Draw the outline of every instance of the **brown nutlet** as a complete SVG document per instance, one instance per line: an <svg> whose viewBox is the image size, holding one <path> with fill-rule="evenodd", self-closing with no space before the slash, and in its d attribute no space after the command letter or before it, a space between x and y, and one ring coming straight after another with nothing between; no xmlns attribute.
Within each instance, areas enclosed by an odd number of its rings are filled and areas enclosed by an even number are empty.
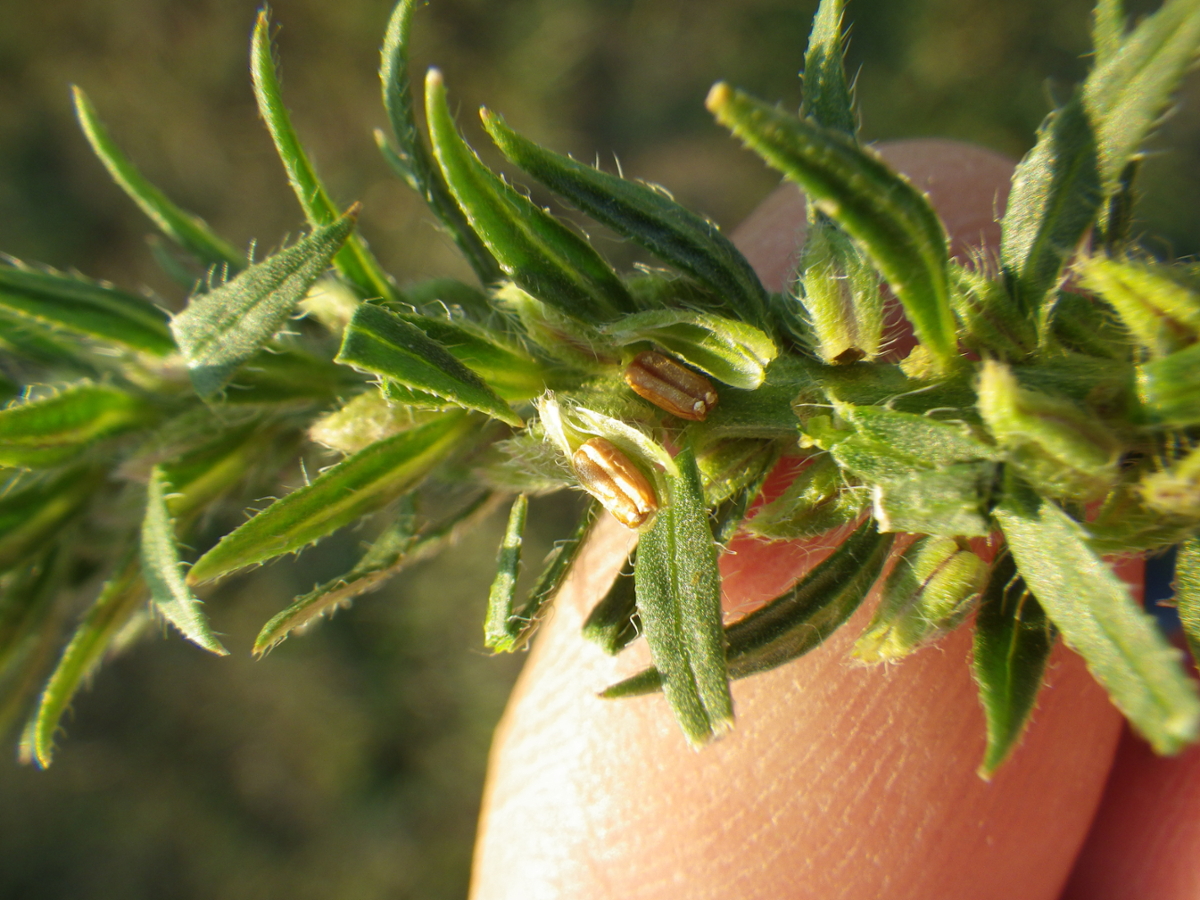
<svg viewBox="0 0 1200 900"><path fill-rule="evenodd" d="M703 376L662 354L652 351L645 351L637 355L626 368L624 376L626 382L635 393L657 406L679 417L692 421L703 421L717 402L718 397L712 384Z"/></svg>
<svg viewBox="0 0 1200 900"><path fill-rule="evenodd" d="M622 524L632 529L642 528L658 510L657 496L648 479L626 455L608 440L598 437L589 440L579 447L572 456L572 464L581 486L598 499L605 508Z"/></svg>

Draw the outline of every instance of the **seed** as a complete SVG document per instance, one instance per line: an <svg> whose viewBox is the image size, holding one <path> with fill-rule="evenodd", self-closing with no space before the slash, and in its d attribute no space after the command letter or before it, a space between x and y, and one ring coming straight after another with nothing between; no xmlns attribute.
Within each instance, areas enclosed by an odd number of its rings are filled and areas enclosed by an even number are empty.
<svg viewBox="0 0 1200 900"><path fill-rule="evenodd" d="M703 376L681 365L670 358L654 351L646 351L637 355L626 369L624 377L626 382L635 393L662 409L682 418L694 421L704 421L709 411L717 404L718 397L711 383Z"/></svg>
<svg viewBox="0 0 1200 900"><path fill-rule="evenodd" d="M627 527L637 529L644 525L658 509L657 497L646 476L611 442L603 438L594 438L581 445L573 454L572 463L581 486L598 499L605 508L620 522Z"/></svg>

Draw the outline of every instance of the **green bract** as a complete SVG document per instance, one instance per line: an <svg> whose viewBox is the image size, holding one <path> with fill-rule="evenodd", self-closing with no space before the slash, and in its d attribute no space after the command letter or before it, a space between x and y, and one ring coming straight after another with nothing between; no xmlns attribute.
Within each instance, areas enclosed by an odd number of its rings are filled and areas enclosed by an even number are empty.
<svg viewBox="0 0 1200 900"><path fill-rule="evenodd" d="M1200 0L1171 0L1129 30L1117 2L1102 1L1094 18L1095 70L1045 121L1015 173L996 262L950 260L946 229L924 194L862 142L843 58L842 2L821 1L804 61L804 100L798 114L719 83L707 98L716 120L808 194L808 240L783 293L770 293L721 228L656 188L543 149L486 109L483 128L513 167L664 265L621 274L580 231L488 167L460 133L439 71L424 78L425 137L407 69L413 0L400 0L392 15L382 53L383 102L395 144L377 134L381 150L462 250L478 284L440 278L401 288L356 232L357 204L344 213L333 203L284 107L265 11L254 29L250 63L257 104L312 233L255 263L148 182L120 151L82 91L74 91L78 119L103 165L157 227L205 269L171 315L146 298L81 276L18 263L0 263L0 348L4 355L0 427L0 716L27 715L25 756L48 765L64 709L116 640L160 615L197 646L224 654L200 602L208 582L291 553L375 515L377 535L352 567L296 598L262 627L252 651L259 654L438 549L503 504L511 510L488 603L484 645L497 652L525 648L563 583L605 504L634 503L640 545L585 621L584 634L612 654L645 636L654 666L604 691L609 698L663 690L688 742L702 745L734 726L730 682L796 660L841 627L878 585L881 601L854 652L865 661L899 660L959 626L974 627L973 669L988 728L981 773L990 774L1018 745L1058 635L1082 657L1136 729L1161 752L1174 752L1200 738L1200 699L1176 652L1109 567L1106 556L1158 553L1178 544L1178 610L1193 654L1200 645L1200 294L1194 269L1161 263L1128 239L1140 148L1200 50ZM722 618L720 560L744 536L766 541L821 538L829 553L779 597L736 621ZM574 487L594 494L572 532L556 544L528 595L517 597L529 495ZM651 349L702 379L702 421L682 420L624 381ZM63 635L70 575L100 560L96 597ZM919 342L903 361L889 354L888 290ZM218 505L242 510L259 500L260 510L221 536L208 531ZM81 535L103 534L100 547L80 548Z"/></svg>

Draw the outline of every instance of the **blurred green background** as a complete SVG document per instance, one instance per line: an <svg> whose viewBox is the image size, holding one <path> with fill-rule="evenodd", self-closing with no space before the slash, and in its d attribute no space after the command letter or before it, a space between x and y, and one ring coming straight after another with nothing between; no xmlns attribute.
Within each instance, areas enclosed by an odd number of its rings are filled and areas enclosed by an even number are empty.
<svg viewBox="0 0 1200 900"><path fill-rule="evenodd" d="M501 521L494 519L469 540L255 663L248 651L258 627L293 596L340 567L364 536L340 535L299 559L227 584L208 609L235 654L219 660L158 632L106 666L76 704L53 768L43 773L0 760L0 898L450 898L464 896L488 741L520 662L483 653L480 622ZM147 224L91 156L72 119L67 86L75 82L87 90L118 141L161 188L237 244L271 248L302 231L302 220L253 107L245 52L257 6L248 0L0 0L0 251L154 292L170 307L183 301L146 250ZM731 227L777 184L777 178L711 123L701 104L710 84L721 77L792 108L800 102L799 68L814 0L435 0L414 25L414 71L442 67L468 136L486 150L472 110L485 102L518 129L551 147L665 185L684 203ZM850 0L851 46L865 135L869 140L936 135L977 142L1019 157L1054 96L1062 98L1086 70L1088 4L1082 0ZM389 0L280 0L273 8L287 101L317 164L339 201L363 200L362 232L402 284L436 275L471 276L421 205L377 157L370 130L384 125L375 71ZM1146 164L1141 219L1148 246L1164 255L1200 252L1200 85L1194 77ZM539 500L531 560L539 558L572 515L570 498ZM625 252L595 229L602 250L627 263Z"/></svg>

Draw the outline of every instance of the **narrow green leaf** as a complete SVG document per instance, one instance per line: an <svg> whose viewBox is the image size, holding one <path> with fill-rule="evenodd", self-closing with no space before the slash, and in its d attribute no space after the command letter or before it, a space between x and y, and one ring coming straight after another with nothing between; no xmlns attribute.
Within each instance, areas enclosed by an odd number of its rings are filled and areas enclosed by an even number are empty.
<svg viewBox="0 0 1200 900"><path fill-rule="evenodd" d="M1045 667L1056 638L1056 631L1038 602L1018 575L1011 555L1004 553L994 563L975 623L972 667L986 719L987 745L979 773L986 778L996 771L1012 751L1027 725L1042 683Z"/></svg>
<svg viewBox="0 0 1200 900"><path fill-rule="evenodd" d="M878 482L872 488L873 512L881 532L914 533L952 537L985 536L993 530L986 515L992 493L998 467L995 463L975 462L946 465L934 470L914 471L907 476Z"/></svg>
<svg viewBox="0 0 1200 900"><path fill-rule="evenodd" d="M872 440L883 443L897 451L919 460L926 466L935 467L978 460L998 459L1000 454L997 448L981 439L962 421L940 421L927 415L919 415L895 410L882 406L869 406L835 402L835 408L839 416L854 427L857 432Z"/></svg>
<svg viewBox="0 0 1200 900"><path fill-rule="evenodd" d="M78 86L72 86L72 92L76 114L82 129L93 150L115 181L164 234L206 266L226 266L234 274L247 266L246 257L213 232L202 219L180 208L144 177L112 140L86 94Z"/></svg>
<svg viewBox="0 0 1200 900"><path fill-rule="evenodd" d="M762 506L745 527L749 533L771 540L788 540L814 537L857 520L862 513L864 502L861 490L845 490L845 476L830 454L822 454L809 461L778 498Z"/></svg>
<svg viewBox="0 0 1200 900"><path fill-rule="evenodd" d="M32 723L31 738L33 756L42 768L49 766L52 761L54 738L63 715L78 689L99 664L115 637L145 601L146 589L142 580L136 552L131 549L103 588L75 631L44 688Z"/></svg>
<svg viewBox="0 0 1200 900"><path fill-rule="evenodd" d="M585 240L493 174L462 139L455 126L440 73L431 68L426 79L426 113L433 145L433 153L450 189L472 227L510 279L534 297L568 315L595 325L633 311L633 300L613 270Z"/></svg>
<svg viewBox="0 0 1200 900"><path fill-rule="evenodd" d="M358 308L346 329L337 362L365 372L382 375L414 390L426 392L465 408L477 410L519 428L524 422L480 377L456 359L447 349L409 322L373 304L363 304Z"/></svg>
<svg viewBox="0 0 1200 900"><path fill-rule="evenodd" d="M294 631L347 604L355 598L378 587L411 564L429 557L448 544L453 544L460 535L494 509L494 496L484 492L445 520L429 527L418 527L418 520L410 507L402 510L391 525L377 538L356 565L343 575L322 584L296 599L264 625L256 639L253 651L255 655L262 656L281 642Z"/></svg>
<svg viewBox="0 0 1200 900"><path fill-rule="evenodd" d="M487 248L473 230L450 192L417 127L411 83L408 73L408 46L412 14L423 0L399 0L393 9L382 48L380 74L383 92L383 101L399 150L393 152L378 131L377 144L401 176L422 197L461 250L482 284L486 285L501 281L500 267Z"/></svg>
<svg viewBox="0 0 1200 900"><path fill-rule="evenodd" d="M823 127L840 130L853 138L857 136L858 122L854 110L853 95L846 77L843 50L843 0L822 0L815 14L807 48L802 76L804 92L800 115L811 119Z"/></svg>
<svg viewBox="0 0 1200 900"><path fill-rule="evenodd" d="M641 634L640 619L637 613L636 594L636 583L633 569L627 564L617 575L603 598L594 606L584 623L582 630L583 636L611 655L617 654ZM636 548L629 561L636 567Z"/></svg>
<svg viewBox="0 0 1200 900"><path fill-rule="evenodd" d="M714 308L737 315L764 328L767 322L767 294L750 265L716 224L682 207L661 189L613 175L542 148L509 128L503 118L485 109L480 112L484 126L503 154L513 163L586 214L707 286L716 295Z"/></svg>
<svg viewBox="0 0 1200 900"><path fill-rule="evenodd" d="M521 628L513 620L514 597L521 563L522 544L528 506L526 494L520 494L511 507L508 522L497 560L497 571L490 589L484 629L485 633L485 646L498 652L511 651Z"/></svg>
<svg viewBox="0 0 1200 900"><path fill-rule="evenodd" d="M275 145L288 177L289 182L311 226L317 230L335 223L341 214L319 178L292 125L289 114L283 103L278 74L273 56L268 9L264 8L259 12L252 38L250 62L251 74L258 108ZM367 298L381 298L393 301L401 299L395 285L358 234L350 234L332 260L337 270Z"/></svg>
<svg viewBox="0 0 1200 900"><path fill-rule="evenodd" d="M94 468L82 467L65 472L50 479L35 479L11 489L0 498L0 573L27 561L31 554L43 548L46 541L54 536L84 505L102 479L103 474Z"/></svg>
<svg viewBox="0 0 1200 900"><path fill-rule="evenodd" d="M362 516L379 509L416 486L476 425L465 412L449 412L426 424L373 444L321 473L314 481L274 502L225 537L197 561L189 573L188 584L194 584L301 549Z"/></svg>
<svg viewBox="0 0 1200 900"><path fill-rule="evenodd" d="M1056 506L1039 498L1019 483L1011 483L1005 497L994 513L1016 562L1019 573L1069 645L1084 657L1090 671L1108 691L1112 701L1159 753L1174 753L1200 736L1200 698L1180 665L1180 652L1167 643L1150 616L1141 611L1128 588L1087 545L1087 531Z"/></svg>
<svg viewBox="0 0 1200 900"><path fill-rule="evenodd" d="M1016 167L1006 212L1002 220L1001 263L1018 306L1028 317L1038 317L1040 339L1046 339L1052 303L1065 263L1076 250L1094 221L1104 199L1094 129L1078 93L1066 106L1051 113L1042 123L1035 145Z"/></svg>
<svg viewBox="0 0 1200 900"><path fill-rule="evenodd" d="M1180 545L1177 554L1175 567L1174 598L1182 627L1193 660L1200 661L1200 538L1192 536Z"/></svg>
<svg viewBox="0 0 1200 900"><path fill-rule="evenodd" d="M0 309L18 319L34 323L46 329L62 331L162 357L176 349L168 327L168 315L146 299L82 277L12 264L0 264Z"/></svg>
<svg viewBox="0 0 1200 900"><path fill-rule="evenodd" d="M0 466L39 468L56 465L70 460L95 442L127 432L149 422L154 412L144 400L110 386L83 383L70 386L52 396L7 407L0 411Z"/></svg>
<svg viewBox="0 0 1200 900"><path fill-rule="evenodd" d="M63 605L55 603L67 569L59 544L53 544L47 552L35 554L32 561L6 578L0 598L0 734L8 734L18 718L29 716L29 705L48 675L50 666L60 650Z"/></svg>
<svg viewBox="0 0 1200 900"><path fill-rule="evenodd" d="M870 151L860 147L846 134L797 118L719 82L710 92L706 105L719 120L765 160L803 188L817 210L829 216L861 244L900 301L918 337L942 371L953 369L957 360L956 328L949 302L947 238L943 226L924 195Z"/></svg>
<svg viewBox="0 0 1200 900"><path fill-rule="evenodd" d="M335 253L344 243L354 227L359 207L355 205L333 223L320 227L294 245L250 267L230 281L208 292L193 296L184 310L171 321L171 330L180 348L197 392L203 397L211 397L220 391L240 366L266 345L285 323L309 288L328 268Z"/></svg>
<svg viewBox="0 0 1200 900"><path fill-rule="evenodd" d="M1126 21L1122 0L1098 0L1091 14L1091 31L1093 48L1094 68L1102 68L1116 55L1124 38Z"/></svg>
<svg viewBox="0 0 1200 900"><path fill-rule="evenodd" d="M727 644L726 654L730 677L742 678L783 665L814 649L840 627L859 606L879 576L893 542L893 536L878 533L868 518L828 557L819 564L789 591L725 629ZM662 689L662 677L657 668L650 668L607 689L600 696L611 698L641 695Z"/></svg>
<svg viewBox="0 0 1200 900"><path fill-rule="evenodd" d="M778 355L778 347L764 332L748 323L694 310L649 310L624 317L602 330L620 346L646 341L654 343L721 382L745 390L756 390L764 383L766 368Z"/></svg>
<svg viewBox="0 0 1200 900"><path fill-rule="evenodd" d="M1073 267L1082 288L1098 296L1115 309L1121 320L1139 343L1155 357L1161 357L1184 348L1200 339L1200 291L1174 278L1169 267L1131 259L1092 256L1077 260Z"/></svg>
<svg viewBox="0 0 1200 900"><path fill-rule="evenodd" d="M167 481L160 466L155 466L151 472L147 493L147 505L141 528L140 550L141 570L153 602L158 611L190 641L218 655L228 655L227 651L212 632L196 598L186 585L175 539L175 527L167 507Z"/></svg>
<svg viewBox="0 0 1200 900"><path fill-rule="evenodd" d="M726 665L717 552L705 509L699 472L692 449L685 447L676 458L679 475L668 475L669 502L658 511L653 527L640 538L635 572L638 613L645 630L652 659L662 676L665 695L689 743L701 745L732 728L733 712Z"/></svg>
<svg viewBox="0 0 1200 900"><path fill-rule="evenodd" d="M515 632L510 645L512 649L526 646L539 624L548 604L554 599L566 578L586 538L599 515L602 507L596 500L589 500L572 533L567 539L557 542L546 558L543 570L522 607L509 618L509 631Z"/></svg>
<svg viewBox="0 0 1200 900"><path fill-rule="evenodd" d="M1137 390L1139 399L1148 417L1155 423L1183 427L1200 424L1200 384L1195 377L1200 365L1200 342L1170 355L1137 367Z"/></svg>
<svg viewBox="0 0 1200 900"><path fill-rule="evenodd" d="M868 518L828 557L785 594L733 624L727 629L729 670L732 677L739 678L771 669L797 658L818 646L846 621L858 607L878 578L893 542L893 536L879 533Z"/></svg>
<svg viewBox="0 0 1200 900"><path fill-rule="evenodd" d="M1195 0L1167 0L1155 13L1143 19L1121 43L1118 51L1112 47L1112 39L1123 31L1121 10L1104 9L1105 53L1082 87L1083 102L1094 124L1098 151L1100 177L1108 194L1114 192L1121 172L1168 109L1173 94L1200 51L1200 3Z"/></svg>

